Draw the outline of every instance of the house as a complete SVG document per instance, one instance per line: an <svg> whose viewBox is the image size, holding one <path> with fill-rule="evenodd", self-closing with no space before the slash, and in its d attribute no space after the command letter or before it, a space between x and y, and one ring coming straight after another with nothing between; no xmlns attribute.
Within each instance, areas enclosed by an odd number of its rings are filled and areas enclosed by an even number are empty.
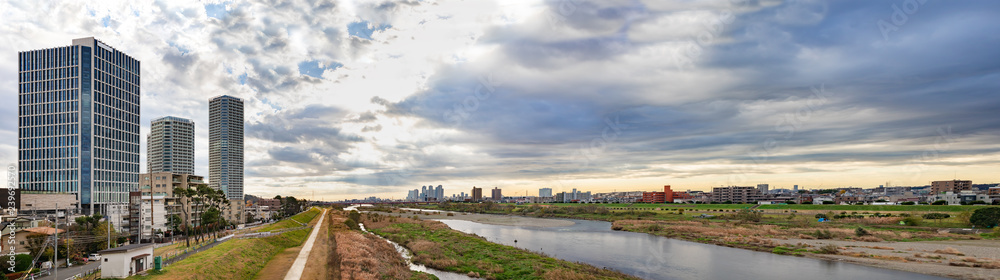
<svg viewBox="0 0 1000 280"><path fill-rule="evenodd" d="M101 256L101 274L102 278L126 278L148 269L152 266L153 252L153 244L147 243L135 244L104 250L98 252Z"/></svg>
<svg viewBox="0 0 1000 280"><path fill-rule="evenodd" d="M34 235L46 235L44 236L53 235L56 231L56 229L51 227L33 227L29 228L21 228L16 230L15 235L15 239L12 243L8 243L8 245L13 245L14 254L28 254L30 251L28 247L29 243L28 238ZM2 232L3 236L8 236L11 229L15 229L17 227L5 226ZM65 229L59 229L58 233L64 233Z"/></svg>

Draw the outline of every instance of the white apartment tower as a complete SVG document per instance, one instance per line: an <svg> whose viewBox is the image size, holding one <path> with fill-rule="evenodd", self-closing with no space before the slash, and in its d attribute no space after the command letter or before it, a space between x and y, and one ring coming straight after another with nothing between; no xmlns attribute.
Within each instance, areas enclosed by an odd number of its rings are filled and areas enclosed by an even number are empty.
<svg viewBox="0 0 1000 280"><path fill-rule="evenodd" d="M194 175L194 133L195 127L194 122L188 119L181 118L170 116L154 119L151 124L151 129L150 133L147 137L147 173L167 172L177 174L183 174Z"/></svg>
<svg viewBox="0 0 1000 280"><path fill-rule="evenodd" d="M229 200L244 200L244 103L242 99L230 96L224 95L210 99L209 108L210 119L209 160L209 186L215 189L223 190Z"/></svg>

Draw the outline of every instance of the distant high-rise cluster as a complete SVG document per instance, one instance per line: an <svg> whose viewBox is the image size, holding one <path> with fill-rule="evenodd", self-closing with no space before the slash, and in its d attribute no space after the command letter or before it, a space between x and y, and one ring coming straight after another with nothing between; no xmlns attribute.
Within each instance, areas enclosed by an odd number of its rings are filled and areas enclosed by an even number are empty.
<svg viewBox="0 0 1000 280"><path fill-rule="evenodd" d="M415 189L408 192L407 201L444 201L445 199L443 186L439 184L436 188L432 185L427 186L422 186L421 189Z"/></svg>

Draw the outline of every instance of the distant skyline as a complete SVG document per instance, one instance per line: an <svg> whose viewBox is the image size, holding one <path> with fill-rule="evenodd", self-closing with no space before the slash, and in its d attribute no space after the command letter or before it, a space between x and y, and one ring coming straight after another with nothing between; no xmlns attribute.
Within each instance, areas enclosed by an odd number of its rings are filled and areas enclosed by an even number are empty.
<svg viewBox="0 0 1000 280"><path fill-rule="evenodd" d="M539 188L552 188L554 193L577 189L594 192L656 190L670 184L676 190L708 190L715 186L769 184L771 188L874 187L885 184L914 186L958 178L980 183L998 182L1000 150L1000 48L1000 2L904 1L470 1L353 1L290 2L280 5L248 1L125 1L0 1L0 53L0 99L0 138L0 162L17 163L17 52L61 46L75 38L94 37L142 62L140 170L146 170L146 140L152 119L170 115L193 120L195 127L195 174L208 176L208 98L226 94L246 100L245 193L268 197L280 195L332 200L373 196L405 198L408 191L434 181L450 194L500 186L505 194L537 194Z"/></svg>

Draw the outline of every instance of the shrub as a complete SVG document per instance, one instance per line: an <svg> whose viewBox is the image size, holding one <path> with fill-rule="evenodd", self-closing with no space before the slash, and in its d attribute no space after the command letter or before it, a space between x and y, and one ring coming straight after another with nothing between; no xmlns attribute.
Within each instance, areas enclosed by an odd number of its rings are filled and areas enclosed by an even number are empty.
<svg viewBox="0 0 1000 280"><path fill-rule="evenodd" d="M943 200L937 200L930 204L933 205L947 205L947 201Z"/></svg>
<svg viewBox="0 0 1000 280"><path fill-rule="evenodd" d="M909 216L901 220L908 226L918 226L922 223L922 219L920 217L914 216Z"/></svg>
<svg viewBox="0 0 1000 280"><path fill-rule="evenodd" d="M821 214L816 214L814 217L818 219L829 219L829 217L825 214L819 213Z"/></svg>
<svg viewBox="0 0 1000 280"><path fill-rule="evenodd" d="M991 207L978 209L970 216L969 222L975 226L980 227L991 228L997 226L1000 221L1000 207Z"/></svg>
<svg viewBox="0 0 1000 280"><path fill-rule="evenodd" d="M360 228L357 222L356 221L351 219L347 219L344 223L347 227L353 230L360 230Z"/></svg>
<svg viewBox="0 0 1000 280"><path fill-rule="evenodd" d="M838 246L831 244L827 244L820 248L817 252L817 253L824 254L835 254L839 253L839 249Z"/></svg>
<svg viewBox="0 0 1000 280"><path fill-rule="evenodd" d="M970 210L965 210L956 215L957 220L964 225L968 226L971 225L970 220L971 216L973 212Z"/></svg>
<svg viewBox="0 0 1000 280"><path fill-rule="evenodd" d="M831 239L833 238L833 234L828 230L816 230L814 234L815 235L817 239Z"/></svg>
<svg viewBox="0 0 1000 280"><path fill-rule="evenodd" d="M354 210L353 210L349 213L349 217L348 218L355 221L356 222L360 221L360 214L358 211Z"/></svg>
<svg viewBox="0 0 1000 280"><path fill-rule="evenodd" d="M648 232L649 231L656 232L662 230L662 227L659 225L655 224L652 224L647 227Z"/></svg>
<svg viewBox="0 0 1000 280"><path fill-rule="evenodd" d="M763 217L763 213L747 210L742 210L733 216L737 219L744 222L760 222Z"/></svg>
<svg viewBox="0 0 1000 280"><path fill-rule="evenodd" d="M855 235L859 237L871 235L871 233L861 227L857 227L855 231Z"/></svg>
<svg viewBox="0 0 1000 280"><path fill-rule="evenodd" d="M968 204L973 205L983 205L988 204L984 202L986 201L979 200L975 200L977 201L973 201Z"/></svg>
<svg viewBox="0 0 1000 280"><path fill-rule="evenodd" d="M928 213L921 216L925 219L945 219L950 217L950 215L945 213Z"/></svg>
<svg viewBox="0 0 1000 280"><path fill-rule="evenodd" d="M823 201L822 204L826 205L830 205L835 204L835 202L826 200L827 201Z"/></svg>
<svg viewBox="0 0 1000 280"><path fill-rule="evenodd" d="M902 202L901 205L915 205L916 203L912 201L905 201L907 202Z"/></svg>

